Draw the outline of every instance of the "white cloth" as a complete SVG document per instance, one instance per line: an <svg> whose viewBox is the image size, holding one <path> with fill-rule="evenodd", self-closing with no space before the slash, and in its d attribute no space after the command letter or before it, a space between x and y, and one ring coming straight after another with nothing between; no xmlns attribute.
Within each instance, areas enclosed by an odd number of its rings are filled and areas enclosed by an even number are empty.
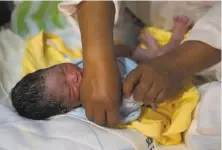
<svg viewBox="0 0 222 150"><path fill-rule="evenodd" d="M113 35L115 40L122 41L129 44L136 43L136 38L135 34L137 34L133 29L133 19L125 12L124 11L124 3L123 3L120 1L113 1L115 6L115 17ZM80 34L77 16L77 5L83 0L74 0L70 1L65 1L61 2L58 6L58 8L64 15L67 21L74 29L78 30L79 34Z"/></svg>
<svg viewBox="0 0 222 150"><path fill-rule="evenodd" d="M185 136L184 140L189 149L190 150L220 150L221 148L221 138L220 136L216 136L204 135L197 132L197 128L198 120L196 119L195 118L192 122L188 131L185 135Z"/></svg>
<svg viewBox="0 0 222 150"><path fill-rule="evenodd" d="M58 6L58 9L63 13L65 14L63 15L69 16L75 13L76 13L76 5L80 4L83 0L74 0L70 1L65 1L61 2ZM114 0L113 3L114 1L115 9L115 23L117 22L119 14L121 3L122 2ZM66 10L67 6L70 7L68 6L73 6L73 8L67 9Z"/></svg>
<svg viewBox="0 0 222 150"><path fill-rule="evenodd" d="M95 124L76 118L68 116L60 116L51 120L37 121L26 119L21 117L16 113L10 109L0 104L0 150L16 150L14 149L22 150L33 150L31 149L40 150L45 150L49 149L58 150L119 150L127 149L125 150L146 150L147 146L145 137L138 132L131 130L117 130L96 126Z"/></svg>
<svg viewBox="0 0 222 150"><path fill-rule="evenodd" d="M201 133L199 134L214 136L220 136L221 134L221 83L220 81L217 81L209 83L203 85L198 88L201 95L201 99L200 104L199 111L197 115L199 121L197 127L197 132Z"/></svg>
<svg viewBox="0 0 222 150"><path fill-rule="evenodd" d="M19 80L20 76L22 73L22 64L21 64L24 52L24 43L19 37L14 34L9 30L0 30L0 103L5 105L8 107L12 108L11 103L9 99L9 94L11 90L11 89Z"/></svg>
<svg viewBox="0 0 222 150"><path fill-rule="evenodd" d="M199 105L195 113L194 118L188 131L186 132L185 137L185 141L190 150L218 150L220 149L221 141L221 83L220 81L216 81L214 82L208 83L199 87L198 89L201 95L201 97Z"/></svg>
<svg viewBox="0 0 222 150"><path fill-rule="evenodd" d="M130 11L136 15L141 21L147 25L149 25L161 28L167 30L171 30L173 26L173 17L176 15L184 15L190 18L195 22L201 18L216 2L214 1L128 1L126 2L125 3L126 7L130 9Z"/></svg>
<svg viewBox="0 0 222 150"><path fill-rule="evenodd" d="M221 2L218 2L203 16L196 22L191 31L190 34L187 39L183 40L186 41L195 40L203 42L215 48L220 50L221 48L221 9Z"/></svg>

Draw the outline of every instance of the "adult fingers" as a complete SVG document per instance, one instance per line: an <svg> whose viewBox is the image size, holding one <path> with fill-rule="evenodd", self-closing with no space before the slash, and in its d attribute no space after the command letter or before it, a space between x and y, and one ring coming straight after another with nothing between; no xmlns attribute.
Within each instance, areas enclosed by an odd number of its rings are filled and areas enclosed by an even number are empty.
<svg viewBox="0 0 222 150"><path fill-rule="evenodd" d="M118 123L119 125L120 119L120 114L119 110L120 112L119 108L116 107L110 110L107 110L106 113L107 121L107 125L110 127L115 127Z"/></svg>
<svg viewBox="0 0 222 150"><path fill-rule="evenodd" d="M93 114L94 116L93 112L93 108L91 107L84 106L85 108L86 118L87 116L88 120L93 121L94 119Z"/></svg>
<svg viewBox="0 0 222 150"><path fill-rule="evenodd" d="M94 111L94 122L98 124L103 126L104 125L106 124L106 113L105 108L104 110L101 106L100 108L95 108Z"/></svg>
<svg viewBox="0 0 222 150"><path fill-rule="evenodd" d="M162 88L160 85L161 84L154 82L156 83L153 83L151 87L148 91L144 99L143 100L144 104L148 105L154 102L155 102L156 99L159 93L161 92Z"/></svg>
<svg viewBox="0 0 222 150"><path fill-rule="evenodd" d="M135 84L137 84L140 80L142 73L141 69L137 67L137 68L130 72L126 77L123 84L123 92L125 97L129 97L131 94L133 88Z"/></svg>
<svg viewBox="0 0 222 150"><path fill-rule="evenodd" d="M149 89L152 85L153 84L152 79L153 78L148 78L148 80L141 80L139 84L137 84L134 92L133 93L133 98L137 101L143 101L143 100L147 93Z"/></svg>
<svg viewBox="0 0 222 150"><path fill-rule="evenodd" d="M166 90L164 87L159 93L154 103L157 104L161 104L159 103L163 102L164 99L166 94Z"/></svg>

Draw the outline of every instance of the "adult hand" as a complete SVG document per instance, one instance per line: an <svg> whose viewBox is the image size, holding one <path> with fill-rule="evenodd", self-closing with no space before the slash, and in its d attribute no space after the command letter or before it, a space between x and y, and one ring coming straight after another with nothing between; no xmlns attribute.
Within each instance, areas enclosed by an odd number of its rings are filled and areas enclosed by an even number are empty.
<svg viewBox="0 0 222 150"><path fill-rule="evenodd" d="M81 100L85 109L86 109L86 115L88 119L95 122L100 125L106 125L112 127L113 127L119 123L120 96L121 88L120 80L118 72L114 69L113 71L111 67L108 71L108 69L104 68L104 71L100 66L100 70L96 69L93 71L89 71L91 72L84 73L84 76L81 88ZM101 69L103 70L102 72L101 74Z"/></svg>
<svg viewBox="0 0 222 150"><path fill-rule="evenodd" d="M81 34L83 52L84 76L83 82L81 88L81 100L86 111L87 118L101 125L107 125L112 127L119 123L119 114L120 94L121 90L119 74L114 53L113 33L113 29L115 12L115 7L112 1L98 1L94 2L88 1L82 1L78 6L77 13L78 11L78 18Z"/></svg>
<svg viewBox="0 0 222 150"><path fill-rule="evenodd" d="M179 88L180 88L184 79L191 76L196 73L209 67L216 64L221 61L221 54L220 56L221 51L210 46L202 42L194 41L187 41L168 54L158 57L155 59L140 65L134 70L130 73L129 73L125 79L123 88L124 94L126 97L130 95L132 90L135 86L134 92L133 92L135 100L141 100L145 103L143 104L159 103L163 100L169 96Z"/></svg>
<svg viewBox="0 0 222 150"><path fill-rule="evenodd" d="M184 78L179 69L176 65L169 63L171 62L166 62L165 60L159 59L158 58L154 60L149 62L138 65L138 67L128 74L125 79L123 88L124 92L124 95L127 97L133 92L134 99L138 101L143 101L144 104L147 105L154 103L159 103L163 101L166 98L173 92L180 87Z"/></svg>

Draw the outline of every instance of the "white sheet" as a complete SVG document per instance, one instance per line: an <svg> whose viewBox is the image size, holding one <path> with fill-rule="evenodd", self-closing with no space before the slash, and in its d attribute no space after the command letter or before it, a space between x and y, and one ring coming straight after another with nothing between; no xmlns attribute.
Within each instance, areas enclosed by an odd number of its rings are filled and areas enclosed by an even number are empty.
<svg viewBox="0 0 222 150"><path fill-rule="evenodd" d="M73 149L78 150L98 150L102 149L111 150L126 149L133 150L133 144L131 140L127 141L113 133L109 131L104 130L93 125L89 123L82 121L78 119L67 116L63 116L49 121L36 121L25 119L17 115L15 112L8 108L1 105L0 108L1 112L0 117L0 149L14 150L17 149L21 150L22 149L35 149L40 150L44 149L65 150ZM130 131L124 134L132 135L132 134L143 141L139 133ZM139 150L144 148L138 146L140 145L135 145ZM122 130L122 135L127 131Z"/></svg>
<svg viewBox="0 0 222 150"><path fill-rule="evenodd" d="M19 75L21 75L21 62L24 50L24 42L18 37L14 35L13 34L11 31L7 30L3 31L0 31L0 103L5 105L9 107L11 106L10 102L8 98L8 92L9 94L11 89L17 82L19 78Z"/></svg>

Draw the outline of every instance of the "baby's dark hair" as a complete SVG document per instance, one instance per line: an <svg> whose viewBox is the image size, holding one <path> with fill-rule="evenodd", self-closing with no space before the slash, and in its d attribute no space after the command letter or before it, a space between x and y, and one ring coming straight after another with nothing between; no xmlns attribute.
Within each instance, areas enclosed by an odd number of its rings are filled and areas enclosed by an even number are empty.
<svg viewBox="0 0 222 150"><path fill-rule="evenodd" d="M11 91L11 96L12 104L16 110L19 114L20 115L27 118L37 120L41 120L46 119L52 116L65 113L68 112L68 108L63 105L63 101L49 96L46 92L45 85L45 80L44 73L47 69L42 69L36 71L32 73L30 73L23 77L15 86Z"/></svg>

